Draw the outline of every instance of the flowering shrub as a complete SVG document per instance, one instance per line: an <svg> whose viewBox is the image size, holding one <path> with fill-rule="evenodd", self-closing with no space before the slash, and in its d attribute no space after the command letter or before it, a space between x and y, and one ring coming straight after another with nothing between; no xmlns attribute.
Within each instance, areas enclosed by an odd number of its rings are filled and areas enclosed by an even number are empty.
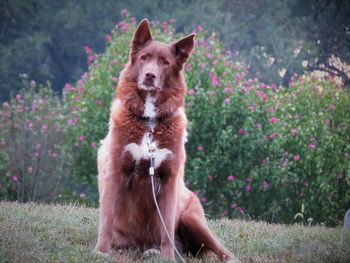
<svg viewBox="0 0 350 263"><path fill-rule="evenodd" d="M230 52L223 52L220 43L215 39L215 35L207 35L202 27L197 27L197 44L189 63L184 67L188 88L186 107L189 120L189 142L186 147L188 154L186 169L186 182L191 189L197 193L207 212L213 215L242 216L280 222L293 222L295 213L299 212L301 204L305 204L305 216L312 217L318 222L336 223L350 204L349 171L349 133L350 113L346 108L350 103L348 91L333 81L331 77L319 78L308 75L294 78L290 89L279 88L273 83L268 84L246 77L248 69L237 61ZM87 185L96 186L96 153L99 142L107 133L109 107L120 72L127 60L130 42L137 22L124 13L125 20L117 24L110 34L105 37L107 47L103 54L96 54L88 47L84 47L88 57L89 72L84 74L74 87L68 84L64 87L64 96L68 127L72 133L75 160L74 175ZM157 40L167 42L175 41L181 37L173 33L172 21L152 22L152 32Z"/></svg>
<svg viewBox="0 0 350 263"><path fill-rule="evenodd" d="M71 154L67 151L65 146L66 136L64 129L65 123L65 119L63 115L61 103L53 93L50 87L38 85L33 81L30 82L24 79L25 88L12 99L10 103L6 102L2 105L0 113L0 170L1 174L0 181L0 197L3 199L23 201L47 201L58 200L64 189L71 167Z"/></svg>

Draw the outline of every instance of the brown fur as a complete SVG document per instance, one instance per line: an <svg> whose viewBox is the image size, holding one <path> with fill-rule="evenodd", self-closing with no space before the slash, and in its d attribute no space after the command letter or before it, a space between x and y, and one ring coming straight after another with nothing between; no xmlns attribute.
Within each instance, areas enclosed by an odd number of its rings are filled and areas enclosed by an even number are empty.
<svg viewBox="0 0 350 263"><path fill-rule="evenodd" d="M234 260L234 256L221 245L210 231L207 225L201 205L197 197L184 186L184 165L186 157L184 145L185 131L187 124L187 120L183 110L186 87L182 71L183 64L187 61L194 44L193 34L171 45L160 43L152 40L148 20L143 20L136 31L131 45L130 60L121 74L116 93L111 109L109 131L107 137L103 141L98 154L98 182L100 197L100 213L99 232L96 250L105 253L113 247L119 248L136 247L147 249L160 249L160 253L163 258L175 259L174 250L161 225L152 197L150 178L148 174L149 160L143 159L137 164L130 152L124 150L125 146L132 143L140 144L141 140L148 129L147 123L143 117L147 93L155 97L155 103L157 124L153 133L159 149L167 149L173 152L171 156L163 160L155 172L155 176L159 178L161 187L157 197L158 202L167 227L172 238L176 243L178 248L185 252L189 251L194 254L215 255L221 260L225 261ZM150 86L152 90L144 90L139 87L140 80ZM149 73L155 74L151 79Z"/></svg>

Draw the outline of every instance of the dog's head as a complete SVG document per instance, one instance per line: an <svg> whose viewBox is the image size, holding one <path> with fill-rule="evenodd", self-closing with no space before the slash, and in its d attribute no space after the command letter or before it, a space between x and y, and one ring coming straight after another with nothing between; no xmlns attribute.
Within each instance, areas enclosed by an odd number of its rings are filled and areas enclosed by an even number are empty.
<svg viewBox="0 0 350 263"><path fill-rule="evenodd" d="M137 83L137 87L141 90L148 91L160 91L169 87L170 80L173 76L177 76L182 69L184 64L187 60L194 46L194 34L189 35L182 39L172 44L165 44L153 40L150 30L149 20L145 19L140 22L135 32L131 45L130 60L135 76L134 77Z"/></svg>

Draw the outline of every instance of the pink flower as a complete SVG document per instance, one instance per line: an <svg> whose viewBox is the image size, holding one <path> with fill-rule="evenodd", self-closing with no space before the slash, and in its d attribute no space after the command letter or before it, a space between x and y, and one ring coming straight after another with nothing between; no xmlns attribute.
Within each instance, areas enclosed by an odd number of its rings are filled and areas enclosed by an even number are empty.
<svg viewBox="0 0 350 263"><path fill-rule="evenodd" d="M296 153L293 157L294 162L295 161L298 161L300 158L301 157L297 154Z"/></svg>
<svg viewBox="0 0 350 263"><path fill-rule="evenodd" d="M118 77L114 77L116 76L112 77L112 81L115 82L119 81L118 80Z"/></svg>
<svg viewBox="0 0 350 263"><path fill-rule="evenodd" d="M242 214L243 216L244 212L244 208L240 207L236 209L241 213L239 214Z"/></svg>
<svg viewBox="0 0 350 263"><path fill-rule="evenodd" d="M27 172L31 174L33 172L33 168L30 166L28 167L27 168Z"/></svg>
<svg viewBox="0 0 350 263"><path fill-rule="evenodd" d="M232 181L236 178L232 175L229 175L227 178L228 181Z"/></svg>
<svg viewBox="0 0 350 263"><path fill-rule="evenodd" d="M212 175L208 175L208 181L212 181L213 180L213 176Z"/></svg>
<svg viewBox="0 0 350 263"><path fill-rule="evenodd" d="M167 21L162 21L162 25L163 29L167 29L168 28L168 24Z"/></svg>
<svg viewBox="0 0 350 263"><path fill-rule="evenodd" d="M200 146L197 147L198 152L199 151L203 151L204 149L204 147L200 145Z"/></svg>
<svg viewBox="0 0 350 263"><path fill-rule="evenodd" d="M48 125L44 124L42 125L41 126L41 131L44 132L48 129Z"/></svg>
<svg viewBox="0 0 350 263"><path fill-rule="evenodd" d="M219 84L219 79L218 78L214 73L211 78L212 84L214 87L218 86Z"/></svg>
<svg viewBox="0 0 350 263"><path fill-rule="evenodd" d="M225 105L230 104L230 99L229 98L225 98L224 101L223 101Z"/></svg>
<svg viewBox="0 0 350 263"><path fill-rule="evenodd" d="M278 118L274 116L272 118L271 116L269 123L270 121L270 125L271 124L278 122Z"/></svg>
<svg viewBox="0 0 350 263"><path fill-rule="evenodd" d="M88 61L93 62L94 61L96 57L93 55L89 55L88 57Z"/></svg>
<svg viewBox="0 0 350 263"><path fill-rule="evenodd" d="M209 91L209 95L212 97L216 96L215 95L215 92L213 91Z"/></svg>
<svg viewBox="0 0 350 263"><path fill-rule="evenodd" d="M64 89L65 92L69 92L75 89L68 83L66 83L63 89Z"/></svg>
<svg viewBox="0 0 350 263"><path fill-rule="evenodd" d="M84 49L87 54L91 54L92 52L93 51L89 48L91 47L85 46Z"/></svg>
<svg viewBox="0 0 350 263"><path fill-rule="evenodd" d="M267 181L265 179L263 182L263 189L265 190L269 188L269 185Z"/></svg>
<svg viewBox="0 0 350 263"><path fill-rule="evenodd" d="M186 71L190 71L191 69L191 65L192 64L188 63L186 65Z"/></svg>
<svg viewBox="0 0 350 263"><path fill-rule="evenodd" d="M251 184L250 186L249 184L245 186L245 190L246 192L250 192L251 190Z"/></svg>
<svg viewBox="0 0 350 263"><path fill-rule="evenodd" d="M241 128L239 131L240 136L241 135L243 135L247 134L247 131L245 129Z"/></svg>
<svg viewBox="0 0 350 263"><path fill-rule="evenodd" d="M52 157L55 158L57 158L59 155L56 153L52 153Z"/></svg>
<svg viewBox="0 0 350 263"><path fill-rule="evenodd" d="M233 209L234 209L238 206L237 205L236 203L232 203L230 207Z"/></svg>
<svg viewBox="0 0 350 263"><path fill-rule="evenodd" d="M204 197L203 197L200 199L201 203L206 203L207 201L208 200Z"/></svg>
<svg viewBox="0 0 350 263"><path fill-rule="evenodd" d="M80 141L84 141L88 138L86 136L82 135L79 137L79 138Z"/></svg>
<svg viewBox="0 0 350 263"><path fill-rule="evenodd" d="M237 73L235 76L236 82L240 82L241 80L241 75Z"/></svg>
<svg viewBox="0 0 350 263"><path fill-rule="evenodd" d="M333 110L337 109L336 108L335 105L331 104L329 104L328 107L328 109Z"/></svg>
<svg viewBox="0 0 350 263"><path fill-rule="evenodd" d="M309 144L308 147L310 150L314 150L316 147L316 145L314 144Z"/></svg>
<svg viewBox="0 0 350 263"><path fill-rule="evenodd" d="M11 177L13 181L18 182L18 177L17 176L13 176Z"/></svg>
<svg viewBox="0 0 350 263"><path fill-rule="evenodd" d="M290 132L291 132L292 136L296 136L297 134L297 129L296 128L292 128Z"/></svg>
<svg viewBox="0 0 350 263"><path fill-rule="evenodd" d="M124 17L128 16L128 12L127 9L122 9L121 12L121 16Z"/></svg>
<svg viewBox="0 0 350 263"><path fill-rule="evenodd" d="M204 29L205 28L201 25L199 25L196 27L196 31L199 32L203 31Z"/></svg>
<svg viewBox="0 0 350 263"><path fill-rule="evenodd" d="M4 102L2 106L5 108L9 108L10 106L8 102Z"/></svg>
<svg viewBox="0 0 350 263"><path fill-rule="evenodd" d="M90 144L92 148L96 148L97 144L94 142L93 142Z"/></svg>
<svg viewBox="0 0 350 263"><path fill-rule="evenodd" d="M81 192L79 196L79 197L83 199L86 198L86 194L83 192Z"/></svg>
<svg viewBox="0 0 350 263"><path fill-rule="evenodd" d="M223 91L225 93L232 93L233 91L233 89L229 87L225 87Z"/></svg>
<svg viewBox="0 0 350 263"><path fill-rule="evenodd" d="M261 83L260 86L262 89L266 89L267 87L268 86L264 83Z"/></svg>
<svg viewBox="0 0 350 263"><path fill-rule="evenodd" d="M194 89L190 89L189 91L188 89L188 94L190 95L194 95L195 94L195 90Z"/></svg>
<svg viewBox="0 0 350 263"><path fill-rule="evenodd" d="M176 23L176 19L172 18L173 19L169 19L169 22L172 24Z"/></svg>
<svg viewBox="0 0 350 263"><path fill-rule="evenodd" d="M256 125L257 130L258 129L262 129L262 124L258 123Z"/></svg>
<svg viewBox="0 0 350 263"><path fill-rule="evenodd" d="M198 191L194 191L193 194L196 196L198 196L199 192Z"/></svg>
<svg viewBox="0 0 350 263"><path fill-rule="evenodd" d="M28 125L29 130L32 130L33 128L33 123L31 122L29 122Z"/></svg>
<svg viewBox="0 0 350 263"><path fill-rule="evenodd" d="M224 215L227 216L228 215L228 211L226 210L224 210Z"/></svg>
<svg viewBox="0 0 350 263"><path fill-rule="evenodd" d="M106 34L108 35L105 35L105 41L108 42L109 42L111 38L110 35Z"/></svg>
<svg viewBox="0 0 350 263"><path fill-rule="evenodd" d="M268 138L271 140L272 140L277 137L277 133L273 133L271 134L270 134Z"/></svg>

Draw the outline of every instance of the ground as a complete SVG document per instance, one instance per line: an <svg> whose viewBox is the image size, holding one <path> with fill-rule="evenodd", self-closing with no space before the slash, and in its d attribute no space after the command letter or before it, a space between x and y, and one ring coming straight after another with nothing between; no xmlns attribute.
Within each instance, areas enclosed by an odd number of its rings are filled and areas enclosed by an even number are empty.
<svg viewBox="0 0 350 263"><path fill-rule="evenodd" d="M109 258L103 257L92 252L97 237L98 215L98 209L84 207L76 205L49 205L30 203L24 204L5 202L0 202L0 262L164 262L157 257L144 259L140 251L136 250L129 250L117 251ZM223 219L210 222L210 226L230 250L243 262L350 262L350 232L339 228L327 228L323 226L305 227L301 225L281 225L262 222ZM187 257L187 262L213 262L207 259L201 260Z"/></svg>

